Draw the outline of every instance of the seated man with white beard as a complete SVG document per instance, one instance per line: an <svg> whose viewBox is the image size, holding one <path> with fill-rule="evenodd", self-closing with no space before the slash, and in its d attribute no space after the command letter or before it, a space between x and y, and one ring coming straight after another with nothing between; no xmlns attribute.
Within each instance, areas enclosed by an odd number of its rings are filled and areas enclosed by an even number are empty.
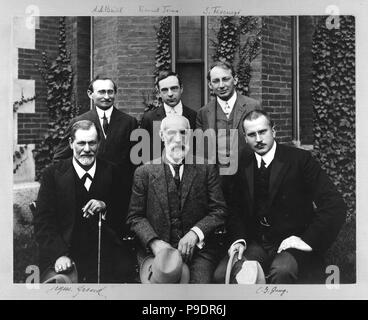
<svg viewBox="0 0 368 320"><path fill-rule="evenodd" d="M190 283L210 283L219 257L218 243L214 239L214 231L219 227L223 226L227 215L225 204L219 181L218 172L214 165L183 162L188 152L189 131L190 127L188 119L178 115L172 115L163 119L161 124L160 135L165 147L161 161L154 161L137 168L135 172L131 198L127 221L132 231L137 235L141 246L138 251L138 261L141 265L150 254L156 257L160 251L175 248L180 252L183 261L188 265L190 272Z"/></svg>
<svg viewBox="0 0 368 320"><path fill-rule="evenodd" d="M117 166L109 162L96 158L100 137L99 131L95 124L88 120L82 120L72 124L69 143L74 155L71 159L62 160L45 169L38 196L34 222L36 239L39 245L39 266L43 274L40 281L46 281L44 275L63 274L68 275L75 264L78 274L78 282L94 283L99 281L119 283L124 282L132 282L135 269L135 258L119 239L125 219L124 212L124 200L121 196L122 192L129 193L129 186L125 185ZM101 221L101 228L99 233L99 221Z"/></svg>

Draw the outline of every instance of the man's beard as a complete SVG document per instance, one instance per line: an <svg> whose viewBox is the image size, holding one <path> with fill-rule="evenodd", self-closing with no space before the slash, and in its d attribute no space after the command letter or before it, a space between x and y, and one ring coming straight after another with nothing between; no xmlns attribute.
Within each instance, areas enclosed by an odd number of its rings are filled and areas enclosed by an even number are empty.
<svg viewBox="0 0 368 320"><path fill-rule="evenodd" d="M85 156L80 156L77 160L81 165L87 167L87 166L91 166L94 163L95 159L94 155L83 155Z"/></svg>

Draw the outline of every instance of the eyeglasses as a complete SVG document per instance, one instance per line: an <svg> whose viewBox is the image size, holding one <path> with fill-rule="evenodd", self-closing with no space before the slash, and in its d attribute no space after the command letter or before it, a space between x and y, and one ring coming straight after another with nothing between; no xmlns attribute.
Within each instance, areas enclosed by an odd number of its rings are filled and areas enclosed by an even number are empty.
<svg viewBox="0 0 368 320"><path fill-rule="evenodd" d="M170 91L168 90L171 90L171 92L175 93L179 92L180 88L179 86L172 86L174 87L166 88L161 88L160 91L162 94L166 94Z"/></svg>

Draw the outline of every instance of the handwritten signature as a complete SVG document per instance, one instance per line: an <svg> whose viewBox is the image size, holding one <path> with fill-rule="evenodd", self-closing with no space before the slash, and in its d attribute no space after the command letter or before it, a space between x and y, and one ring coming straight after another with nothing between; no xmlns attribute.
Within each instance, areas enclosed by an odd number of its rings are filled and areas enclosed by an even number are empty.
<svg viewBox="0 0 368 320"><path fill-rule="evenodd" d="M73 298L75 298L80 295L87 296L85 295L93 296L97 296L105 298L108 298L102 293L105 291L106 287L97 288L91 287L84 285L76 286L60 285L56 285L45 291L50 294L54 294L63 296L64 295L69 295Z"/></svg>
<svg viewBox="0 0 368 320"><path fill-rule="evenodd" d="M283 295L288 293L287 289L283 289L276 286L262 286L258 288L256 292L257 294L272 295L276 295L283 296Z"/></svg>

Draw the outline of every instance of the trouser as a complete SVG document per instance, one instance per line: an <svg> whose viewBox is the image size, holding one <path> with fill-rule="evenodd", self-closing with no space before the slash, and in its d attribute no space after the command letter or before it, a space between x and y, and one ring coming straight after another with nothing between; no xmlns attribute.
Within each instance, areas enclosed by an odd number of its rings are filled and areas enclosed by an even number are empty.
<svg viewBox="0 0 368 320"><path fill-rule="evenodd" d="M231 272L230 283L237 283L236 278L237 273L240 271L245 260L255 260L259 262L263 269L266 275L266 279L267 283L276 284L291 284L296 283L300 274L305 273L305 269L311 268L312 262L317 257L312 253L294 249L288 249L278 253L277 252L280 243L276 243L260 240L262 241L253 241L248 244L246 250L244 251L242 259L235 262ZM224 283L226 270L226 267L228 260L227 254L222 260L215 272L215 282L220 283Z"/></svg>

